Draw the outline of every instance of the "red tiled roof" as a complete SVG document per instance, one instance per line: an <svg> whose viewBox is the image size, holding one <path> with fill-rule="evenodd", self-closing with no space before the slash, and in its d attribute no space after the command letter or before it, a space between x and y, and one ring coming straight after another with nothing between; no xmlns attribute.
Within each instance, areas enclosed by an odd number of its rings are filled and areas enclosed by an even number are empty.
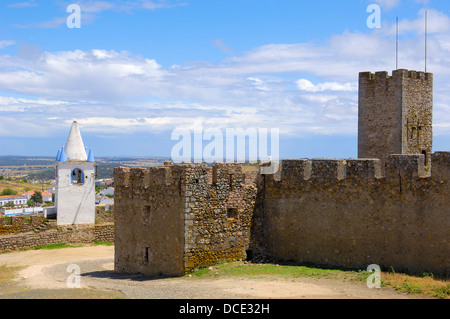
<svg viewBox="0 0 450 319"><path fill-rule="evenodd" d="M0 199L15 198L21 198L24 196L16 195L6 195L4 196L0 196Z"/></svg>

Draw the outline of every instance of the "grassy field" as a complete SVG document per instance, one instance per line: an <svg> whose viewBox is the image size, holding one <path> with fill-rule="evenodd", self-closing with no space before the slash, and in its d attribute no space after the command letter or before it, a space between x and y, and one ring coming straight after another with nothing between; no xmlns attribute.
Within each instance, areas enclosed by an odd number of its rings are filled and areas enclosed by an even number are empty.
<svg viewBox="0 0 450 319"><path fill-rule="evenodd" d="M10 189L17 192L19 195L25 191L26 190L39 191L43 191L41 190L47 191L48 186L49 187L54 187L54 185L50 184L38 184L26 183L20 180L6 181L8 180L1 180L0 183L0 193L5 189Z"/></svg>
<svg viewBox="0 0 450 319"><path fill-rule="evenodd" d="M244 262L236 262L232 263L224 263L211 267L198 270L187 276L202 278L217 278L222 277L237 276L249 278L274 278L279 277L295 279L300 277L338 279L365 283L371 273L364 271L348 271L332 269L325 269L291 265L265 264L256 264ZM436 279L432 274L424 274L421 276L413 276L392 272L381 272L381 287L391 288L400 293L417 294L421 294L437 298L446 299L450 298L450 281Z"/></svg>

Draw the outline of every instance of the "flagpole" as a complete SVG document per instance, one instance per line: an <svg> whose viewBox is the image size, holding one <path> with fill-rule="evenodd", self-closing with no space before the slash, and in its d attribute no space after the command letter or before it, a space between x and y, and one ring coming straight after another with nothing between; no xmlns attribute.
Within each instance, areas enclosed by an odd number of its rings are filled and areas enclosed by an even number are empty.
<svg viewBox="0 0 450 319"><path fill-rule="evenodd" d="M398 16L396 19L396 70L398 70Z"/></svg>
<svg viewBox="0 0 450 319"><path fill-rule="evenodd" d="M428 31L427 24L427 11L425 11L425 72L427 72L427 35Z"/></svg>

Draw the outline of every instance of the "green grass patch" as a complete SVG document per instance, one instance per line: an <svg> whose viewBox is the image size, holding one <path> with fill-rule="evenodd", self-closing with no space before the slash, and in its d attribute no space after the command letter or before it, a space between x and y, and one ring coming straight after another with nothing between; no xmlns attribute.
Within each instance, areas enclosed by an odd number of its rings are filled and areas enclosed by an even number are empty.
<svg viewBox="0 0 450 319"><path fill-rule="evenodd" d="M318 279L322 278L329 279L339 279L346 280L357 283L366 284L368 277L374 272L368 272L364 270L357 271L349 270L327 269L294 265L262 264L256 264L245 262L230 262L216 265L206 268L199 269L187 275L188 277L201 278L221 278L225 277L260 278L264 279L277 278L292 279L306 277ZM418 276L396 273L393 269L389 272L380 272L381 288L392 289L397 292L406 294L431 296L437 298L446 299L450 299L450 283L446 280L438 280L431 274L425 273Z"/></svg>
<svg viewBox="0 0 450 319"><path fill-rule="evenodd" d="M33 248L33 250L43 249L46 250L58 249L67 248L74 248L92 246L98 246L102 245L107 246L114 246L113 242L96 241L91 244L76 244L78 245L73 244L59 243L47 245L40 245Z"/></svg>
<svg viewBox="0 0 450 319"><path fill-rule="evenodd" d="M41 249L48 250L58 249L67 248L81 247L84 245L74 245L63 243L55 243L57 244L43 245L39 245L33 248L33 250L37 250Z"/></svg>
<svg viewBox="0 0 450 319"><path fill-rule="evenodd" d="M113 246L114 246L114 242L98 241L96 241L92 244L96 246L98 245Z"/></svg>
<svg viewBox="0 0 450 319"><path fill-rule="evenodd" d="M340 270L313 268L302 266L281 265L275 264L255 264L243 262L232 262L228 263L224 263L194 271L189 275L192 277L204 278L222 276L236 276L251 277L255 278L259 277L278 276L289 278L311 277L314 278L334 278L345 277L347 276L347 272Z"/></svg>
<svg viewBox="0 0 450 319"><path fill-rule="evenodd" d="M445 285L447 286L433 287L432 290L433 296L441 299L448 298L450 295L450 284Z"/></svg>
<svg viewBox="0 0 450 319"><path fill-rule="evenodd" d="M394 286L394 289L399 292L404 292L409 294L418 293L422 293L423 291L422 287L418 284L411 283L411 282L406 281L402 283L402 284Z"/></svg>
<svg viewBox="0 0 450 319"><path fill-rule="evenodd" d="M4 219L5 220L4 224L7 225L12 225L12 217L10 216L5 216Z"/></svg>

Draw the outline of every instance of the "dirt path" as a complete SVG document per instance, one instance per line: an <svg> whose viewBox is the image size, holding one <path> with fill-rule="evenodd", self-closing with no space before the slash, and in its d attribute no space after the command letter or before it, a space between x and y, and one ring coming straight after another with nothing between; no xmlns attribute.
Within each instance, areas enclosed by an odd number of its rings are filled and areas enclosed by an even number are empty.
<svg viewBox="0 0 450 319"><path fill-rule="evenodd" d="M114 246L89 246L85 247L50 250L34 250L4 254L0 254L0 266L5 265L9 267L24 267L18 274L14 281L7 286L0 286L0 298L90 298L175 299L250 299L254 298L263 299L269 298L320 299L400 299L411 298L407 295L399 294L390 289L369 289L364 283L347 282L340 279L323 279L303 278L293 279L267 278L263 279L233 278L204 279L184 277L180 278L150 278L139 275L129 275L114 273ZM74 273L71 264L80 270L80 288L72 289L68 287L68 279L70 284L77 283L71 279Z"/></svg>

